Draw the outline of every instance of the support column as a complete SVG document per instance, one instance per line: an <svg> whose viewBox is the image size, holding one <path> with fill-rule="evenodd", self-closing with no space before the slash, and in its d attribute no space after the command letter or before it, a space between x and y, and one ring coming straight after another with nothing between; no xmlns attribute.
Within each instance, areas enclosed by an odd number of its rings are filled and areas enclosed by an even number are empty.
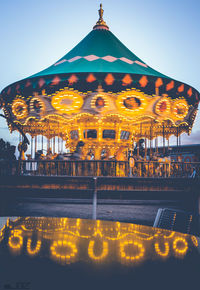
<svg viewBox="0 0 200 290"><path fill-rule="evenodd" d="M61 139L62 141L61 140L62 144L62 154L64 151L64 147L63 149L64 143L63 138Z"/></svg>
<svg viewBox="0 0 200 290"><path fill-rule="evenodd" d="M137 157L139 157L139 139L137 142Z"/></svg>
<svg viewBox="0 0 200 290"><path fill-rule="evenodd" d="M47 152L49 150L50 146L50 141L48 136L47 138Z"/></svg>
<svg viewBox="0 0 200 290"><path fill-rule="evenodd" d="M33 159L33 136L31 136L31 159Z"/></svg>
<svg viewBox="0 0 200 290"><path fill-rule="evenodd" d="M163 154L165 154L165 130L164 132L165 128L163 123Z"/></svg>
<svg viewBox="0 0 200 290"><path fill-rule="evenodd" d="M52 141L53 143L53 154L55 154L55 136L54 136Z"/></svg>
<svg viewBox="0 0 200 290"><path fill-rule="evenodd" d="M152 123L151 121L150 134L150 159L152 156Z"/></svg>
<svg viewBox="0 0 200 290"><path fill-rule="evenodd" d="M43 136L42 134L42 141L41 139L42 147L42 153L44 148L44 143Z"/></svg>
<svg viewBox="0 0 200 290"><path fill-rule="evenodd" d="M156 136L154 141L155 147L155 151L154 149L155 153L157 153L157 144L156 146L157 141L157 137Z"/></svg>
<svg viewBox="0 0 200 290"><path fill-rule="evenodd" d="M35 154L36 156L37 148L37 136L35 136Z"/></svg>
<svg viewBox="0 0 200 290"><path fill-rule="evenodd" d="M179 128L177 126L177 148L179 146L179 142L178 138L179 132Z"/></svg>
<svg viewBox="0 0 200 290"><path fill-rule="evenodd" d="M145 159L146 161L147 153L147 140L145 135Z"/></svg>
<svg viewBox="0 0 200 290"><path fill-rule="evenodd" d="M58 153L60 153L60 137L58 135L57 139L57 143Z"/></svg>

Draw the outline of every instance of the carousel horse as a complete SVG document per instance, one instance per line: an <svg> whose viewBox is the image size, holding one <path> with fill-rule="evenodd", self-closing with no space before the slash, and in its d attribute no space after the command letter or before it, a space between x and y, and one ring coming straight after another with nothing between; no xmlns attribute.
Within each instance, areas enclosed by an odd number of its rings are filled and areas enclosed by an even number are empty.
<svg viewBox="0 0 200 290"><path fill-rule="evenodd" d="M82 159L83 155L83 148L81 148L85 145L83 141L79 141L76 146L76 148L74 152L73 152L71 156L72 160L78 160Z"/></svg>

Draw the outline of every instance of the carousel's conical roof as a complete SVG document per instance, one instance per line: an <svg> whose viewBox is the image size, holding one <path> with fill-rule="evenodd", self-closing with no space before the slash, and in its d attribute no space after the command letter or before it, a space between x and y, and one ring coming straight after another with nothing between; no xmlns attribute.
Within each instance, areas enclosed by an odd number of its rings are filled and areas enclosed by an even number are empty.
<svg viewBox="0 0 200 290"><path fill-rule="evenodd" d="M32 77L42 77L55 74L78 73L96 72L106 73L110 72L115 73L128 73L140 75L147 75L157 77L167 77L151 68L140 59L125 46L109 29L106 23L103 19L103 13L102 4L100 4L99 15L99 19L91 32L77 45L69 52L63 57L54 64L48 68L38 73L33 75Z"/></svg>
<svg viewBox="0 0 200 290"><path fill-rule="evenodd" d="M54 64L48 68L32 76L33 77L38 77L50 75L55 74L72 73L87 72L101 72L124 73L129 73L147 75L151 75L157 77L166 77L166 76L149 67L123 44L112 32L105 28L95 28L77 45L69 52Z"/></svg>

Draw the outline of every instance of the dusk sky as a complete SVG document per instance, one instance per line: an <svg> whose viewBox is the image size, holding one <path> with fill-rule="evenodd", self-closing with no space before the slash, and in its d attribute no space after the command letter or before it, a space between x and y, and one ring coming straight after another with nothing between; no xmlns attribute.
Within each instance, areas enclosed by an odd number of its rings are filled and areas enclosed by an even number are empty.
<svg viewBox="0 0 200 290"><path fill-rule="evenodd" d="M53 64L70 50L91 31L98 18L98 12L100 1L94 0L77 0L73 1L65 0L0 0L0 37L1 41L0 52L0 91L9 84L38 72ZM130 0L103 0L104 18L111 30L129 49L150 66L166 75L190 85L200 91L200 0L146 0L142 1ZM198 114L191 136L187 137L184 133L182 144L200 143L200 114ZM5 121L1 117L0 122L1 137L15 145L18 140L18 134L10 134Z"/></svg>

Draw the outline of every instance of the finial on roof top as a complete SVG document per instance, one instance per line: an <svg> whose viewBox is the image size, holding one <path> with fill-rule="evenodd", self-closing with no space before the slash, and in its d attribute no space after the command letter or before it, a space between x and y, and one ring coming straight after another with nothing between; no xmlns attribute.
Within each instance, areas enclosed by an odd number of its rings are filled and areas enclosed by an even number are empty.
<svg viewBox="0 0 200 290"><path fill-rule="evenodd" d="M104 10L102 8L102 2L100 5L100 9L98 10L99 12L99 20L103 20L103 16Z"/></svg>
<svg viewBox="0 0 200 290"><path fill-rule="evenodd" d="M100 4L100 9L98 10L99 14L99 19L96 24L93 28L94 29L104 29L109 30L109 28L106 23L103 19L103 15L104 11L102 8L102 4Z"/></svg>

